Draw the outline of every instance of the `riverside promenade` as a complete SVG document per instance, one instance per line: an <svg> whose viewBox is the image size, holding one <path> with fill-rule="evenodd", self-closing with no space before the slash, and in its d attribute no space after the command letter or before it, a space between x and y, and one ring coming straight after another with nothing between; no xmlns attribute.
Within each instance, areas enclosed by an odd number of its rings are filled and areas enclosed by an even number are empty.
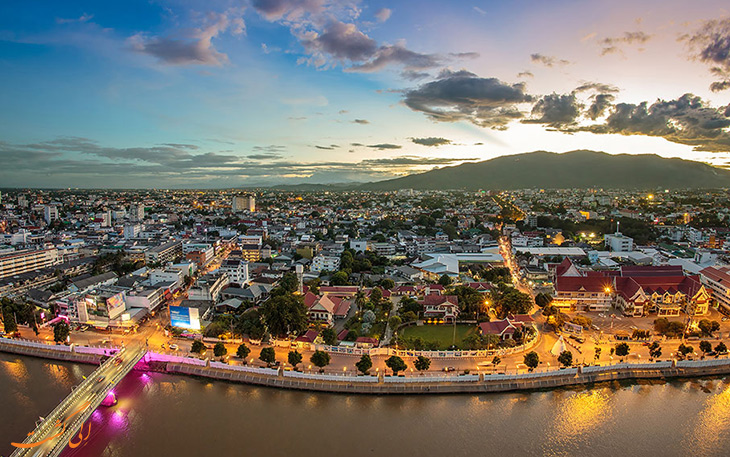
<svg viewBox="0 0 730 457"><path fill-rule="evenodd" d="M354 376L350 374L319 374L235 365L207 360L148 352L137 367L142 369L278 388L337 393L360 394L420 394L481 393L547 389L579 385L626 380L665 380L675 378L722 376L730 374L730 359L726 357L692 361L667 361L644 363L619 363L608 365L581 366L564 369L539 369L533 372L510 374L497 374L483 373L460 375L429 372L418 375L398 376L383 376L381 372L370 376ZM70 347L18 340L0 340L0 351L24 355L76 362L98 364L110 353L109 348Z"/></svg>

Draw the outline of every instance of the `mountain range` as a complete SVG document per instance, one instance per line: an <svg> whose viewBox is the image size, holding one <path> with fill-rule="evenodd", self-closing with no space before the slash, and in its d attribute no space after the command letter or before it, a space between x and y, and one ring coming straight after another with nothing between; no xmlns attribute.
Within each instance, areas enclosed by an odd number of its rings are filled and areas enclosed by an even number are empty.
<svg viewBox="0 0 730 457"><path fill-rule="evenodd" d="M578 150L564 153L540 151L499 157L487 161L467 163L393 179L351 186L361 190L396 190L403 189L426 190L453 189L476 190L504 190L530 188L600 188L623 189L688 188L719 188L730 187L730 170L714 167L704 163L674 158L665 158L652 154L612 154L587 150Z"/></svg>

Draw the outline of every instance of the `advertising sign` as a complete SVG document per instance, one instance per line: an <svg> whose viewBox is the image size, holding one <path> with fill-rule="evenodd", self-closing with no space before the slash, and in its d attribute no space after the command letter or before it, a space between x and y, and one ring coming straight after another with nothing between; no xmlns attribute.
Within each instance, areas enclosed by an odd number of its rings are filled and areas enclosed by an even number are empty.
<svg viewBox="0 0 730 457"><path fill-rule="evenodd" d="M114 319L120 316L125 310L124 292L119 293L114 295L106 300L107 310L108 315L109 319Z"/></svg>
<svg viewBox="0 0 730 457"><path fill-rule="evenodd" d="M174 327L184 328L194 330L200 330L201 328L199 317L199 312L197 308L191 308L179 306L170 306L170 315L171 325Z"/></svg>

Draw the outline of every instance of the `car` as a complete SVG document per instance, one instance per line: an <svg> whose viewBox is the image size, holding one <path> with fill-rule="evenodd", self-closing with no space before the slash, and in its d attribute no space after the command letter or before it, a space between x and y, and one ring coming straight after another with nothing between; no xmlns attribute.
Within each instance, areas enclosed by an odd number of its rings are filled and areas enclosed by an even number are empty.
<svg viewBox="0 0 730 457"><path fill-rule="evenodd" d="M726 322L729 318L727 316L723 316L725 317L722 317L721 321L724 322Z"/></svg>
<svg viewBox="0 0 730 457"><path fill-rule="evenodd" d="M593 330L598 331L600 331L600 329L597 325L593 324L591 326Z"/></svg>
<svg viewBox="0 0 730 457"><path fill-rule="evenodd" d="M456 370L454 367L444 367L443 370L445 372L452 372Z"/></svg>
<svg viewBox="0 0 730 457"><path fill-rule="evenodd" d="M178 348L179 348L177 344L169 344L169 349L173 350L174 351L178 350Z"/></svg>
<svg viewBox="0 0 730 457"><path fill-rule="evenodd" d="M122 364L123 360L121 358L117 358L119 359L116 359L114 363L116 367L117 366L118 366Z"/></svg>
<svg viewBox="0 0 730 457"><path fill-rule="evenodd" d="M105 376L99 376L96 380L97 383L100 383L104 381L105 380Z"/></svg>

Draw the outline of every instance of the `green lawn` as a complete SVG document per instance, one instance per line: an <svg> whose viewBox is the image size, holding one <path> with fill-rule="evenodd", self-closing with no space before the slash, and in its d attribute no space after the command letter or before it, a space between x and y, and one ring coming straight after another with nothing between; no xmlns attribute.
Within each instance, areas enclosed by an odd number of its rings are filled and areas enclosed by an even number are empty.
<svg viewBox="0 0 730 457"><path fill-rule="evenodd" d="M438 343L440 349L446 349L451 346L454 336L454 326L447 324L441 324L439 325L434 325L412 326L404 328L399 332L399 337L408 338L414 338L419 337L426 341ZM456 344L459 348L462 340L466 337L476 332L477 328L473 325L466 325L456 324Z"/></svg>

